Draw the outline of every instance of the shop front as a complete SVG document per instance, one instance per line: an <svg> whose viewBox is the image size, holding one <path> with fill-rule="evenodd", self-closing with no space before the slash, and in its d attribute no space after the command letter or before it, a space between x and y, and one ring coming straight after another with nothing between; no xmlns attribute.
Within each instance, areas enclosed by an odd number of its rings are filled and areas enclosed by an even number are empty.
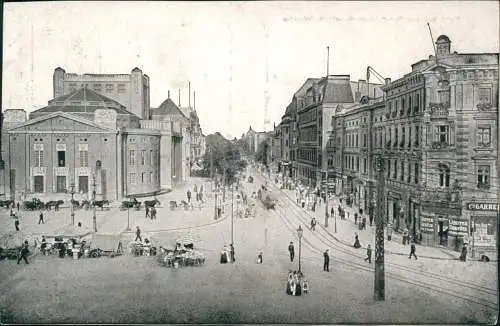
<svg viewBox="0 0 500 326"><path fill-rule="evenodd" d="M459 206L451 204L437 203L439 202L431 203L428 202L423 204L422 203L420 215L420 228L422 235L422 243L431 246L441 246L453 249L460 249L462 244L467 241L467 224L463 224L468 221L462 217L461 210Z"/></svg>
<svg viewBox="0 0 500 326"><path fill-rule="evenodd" d="M497 203L475 202L466 203L466 214L470 220L469 239L469 247L471 248L470 253L473 258L478 257L483 254L489 254L492 252L496 252L497 244L497 228L498 222L499 206Z"/></svg>

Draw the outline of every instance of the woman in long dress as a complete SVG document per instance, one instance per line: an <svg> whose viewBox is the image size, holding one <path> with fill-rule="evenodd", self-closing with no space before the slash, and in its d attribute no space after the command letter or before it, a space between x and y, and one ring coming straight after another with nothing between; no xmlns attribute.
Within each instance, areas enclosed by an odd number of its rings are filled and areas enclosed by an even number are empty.
<svg viewBox="0 0 500 326"><path fill-rule="evenodd" d="M227 249L225 246L221 251L220 263L223 264L227 263L228 262L228 258Z"/></svg>

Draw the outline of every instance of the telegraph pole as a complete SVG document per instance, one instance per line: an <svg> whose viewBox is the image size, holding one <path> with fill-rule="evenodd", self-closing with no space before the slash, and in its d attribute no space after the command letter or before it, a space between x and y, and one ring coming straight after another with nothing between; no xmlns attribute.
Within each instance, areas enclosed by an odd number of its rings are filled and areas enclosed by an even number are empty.
<svg viewBox="0 0 500 326"><path fill-rule="evenodd" d="M384 192L385 188L384 169L384 160L382 156L378 156L375 160L375 169L377 173L377 203L375 221L376 226L375 237L375 266L374 289L374 297L375 301L385 301L385 278L384 245L384 209L385 197Z"/></svg>
<svg viewBox="0 0 500 326"><path fill-rule="evenodd" d="M92 195L93 213L93 224L94 232L97 232L96 212L96 207L95 203L96 197L96 177L97 176L93 175L93 190Z"/></svg>
<svg viewBox="0 0 500 326"><path fill-rule="evenodd" d="M328 172L326 172L325 175L325 228L329 227L328 226L328 199L329 201L328 192L328 180L327 175L328 177Z"/></svg>

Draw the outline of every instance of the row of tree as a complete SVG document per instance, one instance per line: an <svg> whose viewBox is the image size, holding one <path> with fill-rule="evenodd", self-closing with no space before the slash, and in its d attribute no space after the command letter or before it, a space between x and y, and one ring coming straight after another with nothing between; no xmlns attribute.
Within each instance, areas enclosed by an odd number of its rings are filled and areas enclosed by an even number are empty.
<svg viewBox="0 0 500 326"><path fill-rule="evenodd" d="M205 177L218 177L225 185L229 185L235 182L237 173L242 171L246 168L246 163L241 154L241 149L236 142L230 141L223 137L220 133L216 132L215 134L208 135L206 138L206 151L202 161L202 169L201 174Z"/></svg>

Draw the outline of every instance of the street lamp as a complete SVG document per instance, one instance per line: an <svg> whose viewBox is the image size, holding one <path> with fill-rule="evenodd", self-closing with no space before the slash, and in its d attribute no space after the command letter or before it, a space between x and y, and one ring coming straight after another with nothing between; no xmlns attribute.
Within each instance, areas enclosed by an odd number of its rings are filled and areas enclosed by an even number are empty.
<svg viewBox="0 0 500 326"><path fill-rule="evenodd" d="M301 271L301 241L303 234L303 230L299 224L299 228L297 229L297 233L299 240L299 274Z"/></svg>
<svg viewBox="0 0 500 326"><path fill-rule="evenodd" d="M93 188L92 197L93 215L93 224L94 232L97 232L96 212L96 207L95 203L96 195L96 177L94 173L93 178L93 184L92 182Z"/></svg>
<svg viewBox="0 0 500 326"><path fill-rule="evenodd" d="M131 205L127 204L127 226L126 231L130 231L131 230L130 227L130 216L129 214L130 206ZM127 198L129 198L128 195Z"/></svg>
<svg viewBox="0 0 500 326"><path fill-rule="evenodd" d="M70 186L71 200L71 206L70 204L71 210L71 223L73 226L75 222L74 215L75 217L74 208L73 201L74 203L75 185L73 181Z"/></svg>

